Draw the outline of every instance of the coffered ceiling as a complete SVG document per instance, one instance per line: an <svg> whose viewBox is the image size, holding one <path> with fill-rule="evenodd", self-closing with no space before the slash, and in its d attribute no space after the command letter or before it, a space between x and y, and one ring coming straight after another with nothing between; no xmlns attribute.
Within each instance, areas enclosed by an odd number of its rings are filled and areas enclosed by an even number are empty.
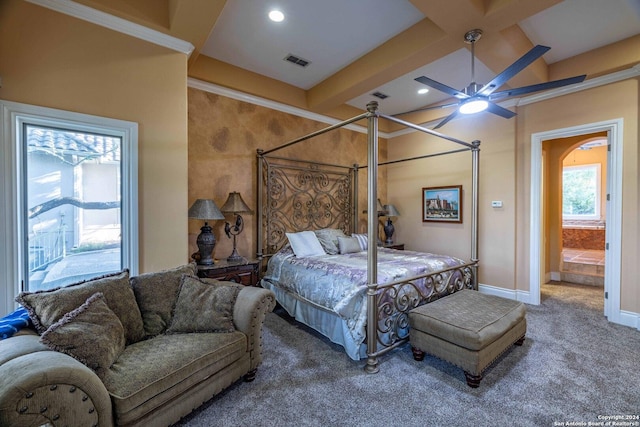
<svg viewBox="0 0 640 427"><path fill-rule="evenodd" d="M362 110L370 100L377 100L385 113L393 114L447 101L448 96L434 89L421 95L416 92L425 86L413 80L423 75L457 89L465 88L472 79L470 46L462 38L468 30L479 28L484 32L475 47L475 82L486 83L538 43L552 48L549 52L508 81L507 87L520 87L585 73L588 79L640 64L640 0L321 0L76 0L82 4L190 42L195 48L189 59L189 76L202 81L322 114L344 119ZM278 8L286 17L278 23L268 20L267 13ZM305 68L285 59L289 55L308 61ZM382 100L373 96L376 91L389 96ZM448 111L436 110L431 115L445 116Z"/></svg>

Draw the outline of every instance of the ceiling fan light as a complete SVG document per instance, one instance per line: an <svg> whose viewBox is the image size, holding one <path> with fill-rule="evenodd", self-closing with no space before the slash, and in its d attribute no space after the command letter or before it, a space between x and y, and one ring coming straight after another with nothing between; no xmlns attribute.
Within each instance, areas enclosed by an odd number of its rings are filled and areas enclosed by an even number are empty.
<svg viewBox="0 0 640 427"><path fill-rule="evenodd" d="M283 12L282 12L278 10L273 10L268 13L268 18L274 22L282 22L284 19L285 18Z"/></svg>
<svg viewBox="0 0 640 427"><path fill-rule="evenodd" d="M459 112L463 114L474 114L486 110L488 107L488 102L480 99L476 99L462 104L459 108Z"/></svg>

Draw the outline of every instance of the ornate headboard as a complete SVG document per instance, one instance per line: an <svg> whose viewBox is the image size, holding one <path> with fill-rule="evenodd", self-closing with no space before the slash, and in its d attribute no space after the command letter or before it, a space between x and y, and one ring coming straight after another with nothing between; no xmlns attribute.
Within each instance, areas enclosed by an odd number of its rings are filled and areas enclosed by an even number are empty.
<svg viewBox="0 0 640 427"><path fill-rule="evenodd" d="M357 209L357 165L350 167L275 157L268 157L258 154L258 255L267 256L277 252L287 241L285 233L326 228L342 229L348 235L355 229L355 221Z"/></svg>

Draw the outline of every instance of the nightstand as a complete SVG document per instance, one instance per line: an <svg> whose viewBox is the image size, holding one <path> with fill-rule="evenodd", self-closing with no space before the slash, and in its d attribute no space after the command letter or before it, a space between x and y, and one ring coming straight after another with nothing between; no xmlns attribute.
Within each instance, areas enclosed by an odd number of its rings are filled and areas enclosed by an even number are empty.
<svg viewBox="0 0 640 427"><path fill-rule="evenodd" d="M391 249L402 250L404 250L404 244L400 244L395 243L391 244L384 244L383 247Z"/></svg>
<svg viewBox="0 0 640 427"><path fill-rule="evenodd" d="M246 259L242 261L231 263L225 260L218 260L212 265L197 265L197 276L203 278L208 278L226 281L230 281L249 286L257 286L258 282L260 261L255 259Z"/></svg>

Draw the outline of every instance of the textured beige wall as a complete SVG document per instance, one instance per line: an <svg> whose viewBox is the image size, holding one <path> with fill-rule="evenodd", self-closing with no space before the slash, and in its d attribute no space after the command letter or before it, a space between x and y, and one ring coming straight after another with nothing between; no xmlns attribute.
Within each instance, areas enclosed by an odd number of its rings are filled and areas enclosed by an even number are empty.
<svg viewBox="0 0 640 427"><path fill-rule="evenodd" d="M187 243L187 141L186 56L152 44L19 0L2 0L0 4L0 73L2 80L0 99L137 122L139 126L139 220L140 271L145 272L176 266L186 261Z"/></svg>
<svg viewBox="0 0 640 427"><path fill-rule="evenodd" d="M237 238L237 250L243 257L254 257L256 253L256 230L257 164L256 149L268 150L329 125L322 123L200 90L191 88L188 90L189 108L189 205L199 198L212 198L220 208L227 199L229 192L238 191L255 214L244 214L245 229ZM362 166L367 164L367 139L365 134L350 130L340 129L303 142L278 152L279 156L350 166L356 163ZM232 242L224 233L224 220L212 223L217 241L213 256L218 259L225 259L232 252ZM189 220L189 254L198 251L195 241L203 222L196 220ZM366 206L367 184L366 168L359 171L359 190L358 195L360 211ZM382 200L386 199L385 173L381 170L379 178L379 193ZM386 143L381 139L379 154L381 159L386 158ZM358 226L362 231L366 231L365 217L361 215Z"/></svg>

